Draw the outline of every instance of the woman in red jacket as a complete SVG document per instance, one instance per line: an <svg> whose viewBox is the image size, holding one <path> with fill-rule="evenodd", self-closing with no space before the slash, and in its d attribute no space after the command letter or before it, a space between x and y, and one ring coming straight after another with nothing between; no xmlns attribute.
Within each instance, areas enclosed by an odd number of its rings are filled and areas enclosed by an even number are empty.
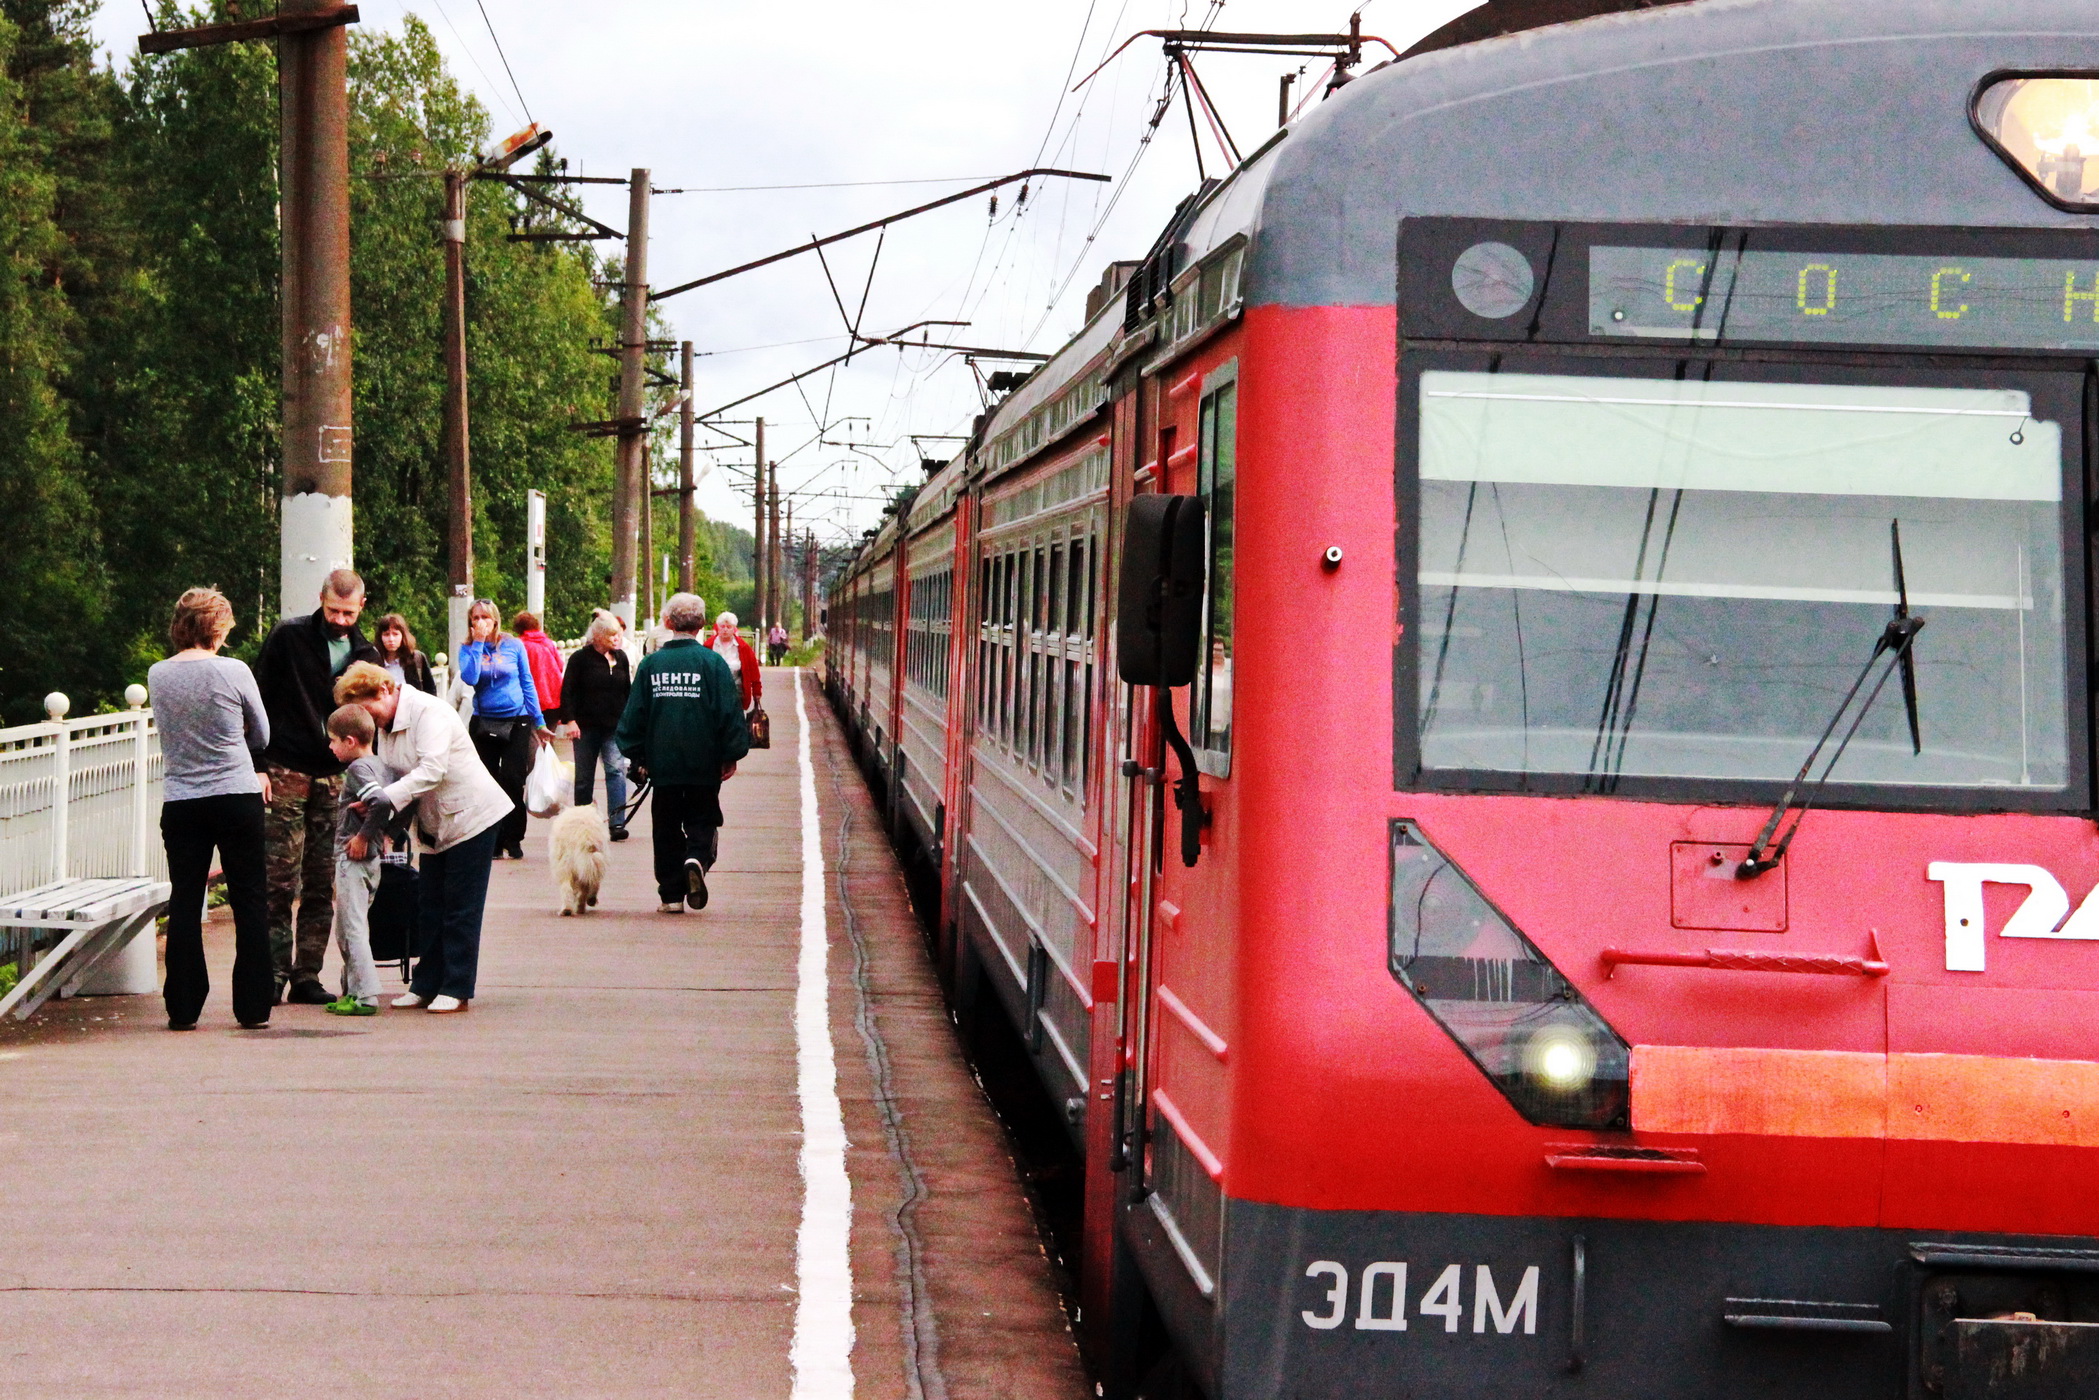
<svg viewBox="0 0 2099 1400"><path fill-rule="evenodd" d="M563 661L559 649L543 630L540 619L530 612L519 612L513 620L513 630L525 650L535 689L548 726L556 726L565 716L561 716L561 685L564 672Z"/></svg>
<svg viewBox="0 0 2099 1400"><path fill-rule="evenodd" d="M742 709L747 713L758 704L762 691L762 680L757 656L753 646L737 632L738 620L733 613L725 611L717 616L714 636L710 641L711 648L722 657L738 680L741 690Z"/></svg>

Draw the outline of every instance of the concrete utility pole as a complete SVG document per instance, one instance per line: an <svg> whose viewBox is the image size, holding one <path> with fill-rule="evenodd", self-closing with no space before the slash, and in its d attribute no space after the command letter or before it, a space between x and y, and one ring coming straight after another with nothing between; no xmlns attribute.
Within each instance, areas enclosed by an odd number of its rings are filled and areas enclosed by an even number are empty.
<svg viewBox="0 0 2099 1400"><path fill-rule="evenodd" d="M546 543L546 495L538 490L529 490L527 494L527 526L526 609L545 624L545 582L547 562Z"/></svg>
<svg viewBox="0 0 2099 1400"><path fill-rule="evenodd" d="M767 471L769 506L767 552L767 630L781 621L785 610L781 587L781 506L776 463L769 463Z"/></svg>
<svg viewBox="0 0 2099 1400"><path fill-rule="evenodd" d="M681 343L680 467L678 569L679 591L690 592L694 589L696 515L694 454L693 363L694 358L693 343L688 340Z"/></svg>
<svg viewBox="0 0 2099 1400"><path fill-rule="evenodd" d="M653 487L653 461L648 441L644 437L640 457L641 476L636 502L639 519L639 531L637 544L639 581L638 603L645 617L654 621L659 615L657 585L657 562L653 539L654 496Z"/></svg>
<svg viewBox="0 0 2099 1400"><path fill-rule="evenodd" d="M446 278L443 309L443 352L445 379L442 426L442 446L449 484L448 538L449 576L447 657L456 657L467 639L467 615L473 595L474 575L465 307L465 268L466 170L449 167L444 173L441 234ZM294 596L286 591L287 604Z"/></svg>
<svg viewBox="0 0 2099 1400"><path fill-rule="evenodd" d="M790 495L783 503L782 563L780 576L782 602L780 608L782 626L791 626L794 600L798 591L793 579L792 551L796 542L793 516L792 499Z"/></svg>
<svg viewBox="0 0 2099 1400"><path fill-rule="evenodd" d="M761 417L756 420L754 476L754 495L755 507L752 564L754 595L751 624L755 631L763 631L766 606L766 483L765 420Z"/></svg>
<svg viewBox="0 0 2099 1400"><path fill-rule="evenodd" d="M645 363L647 351L647 261L650 170L636 167L630 173L630 195L625 272L622 290L621 372L616 417L619 423L618 454L613 512L612 608L630 627L635 622L637 521L635 513L636 500L647 488L646 453L647 424L644 415Z"/></svg>
<svg viewBox="0 0 2099 1400"><path fill-rule="evenodd" d="M799 639L806 644L816 631L815 611L816 550L813 530L805 530L802 547L802 620Z"/></svg>
<svg viewBox="0 0 2099 1400"><path fill-rule="evenodd" d="M281 135L279 192L282 247L282 496L280 504L280 611L287 616L311 611L329 571L351 566L353 560L351 322L349 256L347 37L340 21L278 37ZM326 15L341 8L332 0L282 0L279 19Z"/></svg>

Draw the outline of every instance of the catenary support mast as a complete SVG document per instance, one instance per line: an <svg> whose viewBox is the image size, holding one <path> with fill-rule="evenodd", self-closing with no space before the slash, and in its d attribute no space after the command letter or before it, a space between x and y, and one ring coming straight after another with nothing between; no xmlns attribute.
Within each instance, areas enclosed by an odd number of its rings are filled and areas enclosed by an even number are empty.
<svg viewBox="0 0 2099 1400"><path fill-rule="evenodd" d="M765 420L761 417L756 420L754 471L754 519L752 565L754 596L750 624L755 632L762 632L766 610L766 483Z"/></svg>
<svg viewBox="0 0 2099 1400"><path fill-rule="evenodd" d="M444 173L444 199L441 229L445 274L443 318L443 350L445 377L442 424L442 444L448 479L448 543L447 656L455 657L466 640L468 610L473 595L474 575L465 309L466 170L448 168Z"/></svg>
<svg viewBox="0 0 2099 1400"><path fill-rule="evenodd" d="M646 488L645 456L647 427L644 415L645 368L647 351L647 264L650 170L637 167L630 172L630 202L622 309L618 408L618 454L613 507L612 607L625 623L634 624L637 575L637 499Z"/></svg>
<svg viewBox="0 0 2099 1400"><path fill-rule="evenodd" d="M781 586L781 505L776 463L769 463L767 472L768 484L768 526L767 555L768 587L767 592L768 608L766 620L767 631L780 622L785 612Z"/></svg>
<svg viewBox="0 0 2099 1400"><path fill-rule="evenodd" d="M278 34L281 123L279 198L282 240L282 496L280 504L280 610L287 615L309 612L329 571L351 565L353 556L351 322L349 256L347 37L340 21L318 28ZM283 0L278 13L284 19L339 10L335 0Z"/></svg>
<svg viewBox="0 0 2099 1400"><path fill-rule="evenodd" d="M805 529L802 544L802 576L801 583L802 605L802 619L799 639L805 644L816 633L815 618L815 586L817 562L814 531Z"/></svg>
<svg viewBox="0 0 2099 1400"><path fill-rule="evenodd" d="M680 408L680 477L679 500L678 586L680 591L690 592L694 589L696 516L694 454L693 374L694 344L687 339L680 346L680 381L682 397Z"/></svg>

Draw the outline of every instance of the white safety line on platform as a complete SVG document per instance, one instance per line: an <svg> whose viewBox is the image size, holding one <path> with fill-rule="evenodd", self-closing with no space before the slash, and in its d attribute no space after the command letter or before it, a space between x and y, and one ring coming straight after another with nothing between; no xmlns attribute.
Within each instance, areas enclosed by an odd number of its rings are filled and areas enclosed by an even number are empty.
<svg viewBox="0 0 2099 1400"><path fill-rule="evenodd" d="M796 1250L797 1304L791 1356L794 1400L841 1400L854 1394L851 1355L854 1341L850 1252L851 1190L845 1159L846 1145L828 1006L827 925L822 828L817 804L810 725L799 667L791 672L795 689L801 828L801 910L795 1022L802 1142L800 1162L804 1193Z"/></svg>

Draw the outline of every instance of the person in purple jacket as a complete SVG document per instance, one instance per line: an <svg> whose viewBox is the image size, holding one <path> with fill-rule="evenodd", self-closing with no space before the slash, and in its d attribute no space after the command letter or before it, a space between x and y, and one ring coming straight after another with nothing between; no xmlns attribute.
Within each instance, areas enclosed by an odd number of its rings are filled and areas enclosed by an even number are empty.
<svg viewBox="0 0 2099 1400"><path fill-rule="evenodd" d="M523 859L522 844L528 818L522 795L537 742L554 738L542 713L525 648L519 640L501 633L498 609L490 599L477 599L468 610L468 640L459 648L457 677L475 693L468 728L478 755L513 803L513 813L504 821L496 843L498 858Z"/></svg>

